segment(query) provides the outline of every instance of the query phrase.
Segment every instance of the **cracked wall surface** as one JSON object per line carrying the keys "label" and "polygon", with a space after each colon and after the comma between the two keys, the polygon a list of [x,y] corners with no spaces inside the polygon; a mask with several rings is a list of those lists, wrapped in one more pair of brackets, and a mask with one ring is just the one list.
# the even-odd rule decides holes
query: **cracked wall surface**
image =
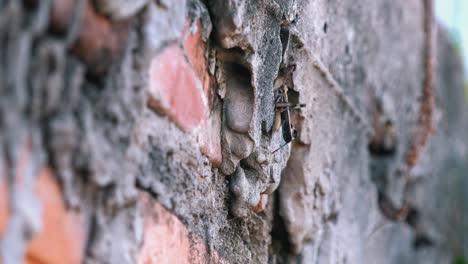
{"label": "cracked wall surface", "polygon": [[450,37],[433,20],[430,0],[391,1],[283,0],[205,0],[135,0],[2,0],[0,7],[0,259],[4,264],[25,263],[450,263],[454,258],[468,255],[466,203],[468,160],[468,108],[463,93],[463,69]]}

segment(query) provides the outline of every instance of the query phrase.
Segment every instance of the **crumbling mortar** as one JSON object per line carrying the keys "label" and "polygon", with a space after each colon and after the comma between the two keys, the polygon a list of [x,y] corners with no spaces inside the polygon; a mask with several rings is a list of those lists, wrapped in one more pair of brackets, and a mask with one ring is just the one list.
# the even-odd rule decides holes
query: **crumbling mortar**
{"label": "crumbling mortar", "polygon": [[38,202],[34,190],[36,179],[44,164],[45,154],[42,149],[42,133],[40,127],[41,113],[31,113],[28,97],[32,92],[27,81],[30,63],[31,49],[45,29],[43,16],[47,17],[50,1],[43,1],[36,12],[31,14],[33,18],[26,23],[22,23],[26,19],[20,1],[9,1],[0,10],[0,30],[6,49],[0,58],[2,71],[7,78],[0,78],[0,84],[2,95],[0,100],[1,110],[0,126],[2,130],[1,145],[3,169],[2,173],[6,176],[7,191],[5,195],[9,197],[8,210],[10,214],[7,229],[1,242],[0,252],[3,263],[18,263],[22,261],[28,241],[42,228],[41,217],[41,206]]}
{"label": "crumbling mortar", "polygon": [[[132,130],[132,122],[138,114],[136,104],[142,105],[142,89],[131,90],[131,82],[123,78],[98,83],[85,76],[86,67],[69,56],[66,50],[74,38],[69,36],[77,34],[82,28],[69,29],[64,39],[51,38],[48,32],[43,32],[49,24],[50,1],[40,1],[35,8],[37,23],[32,23],[33,29],[11,27],[20,38],[11,38],[8,43],[24,55],[19,58],[2,58],[2,66],[18,65],[11,79],[10,85],[17,96],[9,97],[9,101],[16,102],[17,108],[6,111],[2,100],[2,107],[7,123],[1,125],[4,131],[17,135],[21,131],[40,131],[38,135],[32,136],[46,139],[31,150],[32,161],[41,157],[41,152],[45,153],[48,160],[39,166],[51,166],[63,189],[64,199],[70,207],[79,208],[85,217],[94,215],[102,220],[91,227],[90,232],[114,235],[113,244],[107,244],[107,235],[90,236],[87,243],[87,248],[98,247],[101,253],[90,252],[83,262],[90,262],[108,259],[111,248],[119,243],[130,250],[121,252],[114,252],[112,258],[118,259],[117,253],[122,254],[124,261],[133,262],[125,254],[135,250],[137,243],[133,242],[134,224],[124,225],[130,231],[117,234],[108,230],[122,230],[121,226],[107,226],[109,219],[137,219],[131,215],[136,208],[133,180],[127,176],[119,177],[116,173],[108,184],[98,187],[99,183],[91,181],[99,178],[95,162],[102,162],[102,153],[96,152],[91,145],[98,145],[104,149],[111,149],[124,160],[125,153],[131,143],[129,130]],[[17,229],[29,226],[27,215],[20,217],[13,210],[9,223],[19,228],[8,228],[9,237],[17,237],[14,243],[7,238],[9,246],[21,251],[35,231],[25,233]],[[17,27],[25,16],[20,15],[23,11],[19,1],[10,1],[7,7],[0,10],[7,17],[13,14],[18,21],[12,24]],[[138,77],[128,67],[134,59],[128,55],[133,48],[130,44],[121,67],[112,67],[111,71],[126,71],[122,76]],[[19,262],[24,257],[24,253],[2,248],[5,263]],[[35,181],[31,176],[39,175],[37,170],[29,170],[24,176],[31,187]],[[121,171],[132,175],[132,165],[119,163]],[[16,176],[12,159],[7,173],[13,180]],[[123,100],[114,100],[115,94],[121,96],[115,89],[128,93]],[[25,123],[40,124],[39,127],[22,128]],[[27,202],[26,197],[19,197],[9,201]],[[28,202],[28,206],[33,210],[41,206]],[[9,187],[11,197],[15,197],[14,188]],[[107,169],[112,169],[114,160],[107,164]],[[9,146],[13,141],[8,137],[4,137]],[[28,186],[24,191],[35,194]],[[40,215],[35,215],[36,222],[41,220]],[[126,126],[116,126],[122,121]],[[13,31],[1,30],[7,34]],[[1,79],[2,83],[9,81]],[[21,45],[14,45],[19,41]],[[129,93],[136,90],[135,94]]]}

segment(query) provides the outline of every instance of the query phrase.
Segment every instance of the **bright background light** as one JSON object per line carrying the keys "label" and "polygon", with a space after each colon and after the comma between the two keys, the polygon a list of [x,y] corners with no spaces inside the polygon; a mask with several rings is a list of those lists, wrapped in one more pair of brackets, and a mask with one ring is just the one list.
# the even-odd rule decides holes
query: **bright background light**
{"label": "bright background light", "polygon": [[468,0],[435,0],[435,11],[438,21],[442,23],[450,32],[450,33],[463,54],[464,67],[465,71],[465,79],[468,79]]}

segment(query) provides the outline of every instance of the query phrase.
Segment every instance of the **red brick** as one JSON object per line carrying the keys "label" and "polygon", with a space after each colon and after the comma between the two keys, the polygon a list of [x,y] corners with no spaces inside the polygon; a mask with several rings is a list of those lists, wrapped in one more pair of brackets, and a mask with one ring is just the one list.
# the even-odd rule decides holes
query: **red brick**
{"label": "red brick", "polygon": [[43,228],[33,239],[28,246],[27,253],[27,257],[28,263],[47,263],[51,264],[70,263],[82,263],[82,254],[84,247],[84,230],[82,230],[82,222],[78,214],[67,210],[62,199],[62,193],[50,170],[44,168],[37,179],[36,192],[43,206],[42,216]]}
{"label": "red brick", "polygon": [[[184,32],[184,50],[187,57],[199,80],[201,81],[210,109],[213,105],[213,93],[214,77],[209,73],[206,55],[207,43],[203,42],[202,31],[202,24],[198,18],[193,24],[191,19],[188,19]],[[221,149],[220,126],[220,118],[219,114],[215,114],[212,116],[201,125],[202,130],[197,133],[201,152],[206,156],[207,156],[214,167],[219,167],[222,159]],[[196,27],[192,33],[192,25]]]}
{"label": "red brick", "polygon": [[9,215],[8,205],[9,201],[7,191],[4,172],[1,172],[0,173],[2,173],[2,177],[0,177],[0,237],[2,237],[4,232],[6,228]]}
{"label": "red brick", "polygon": [[211,251],[211,256],[208,255],[207,248],[203,240],[193,236],[191,239],[186,226],[174,215],[157,202],[152,199],[148,194],[141,193],[142,209],[142,214],[144,218],[144,242],[137,257],[138,263],[143,264],[170,264],[174,263],[183,264],[188,263],[192,264],[203,263],[226,263],[218,254],[216,251]]}
{"label": "red brick", "polygon": [[59,1],[54,1],[52,6],[51,15],[51,21],[50,25],[53,31],[57,33],[65,33],[70,25],[70,23],[73,11],[73,7],[75,4],[76,0],[61,0]]}
{"label": "red brick", "polygon": [[208,119],[204,121],[197,132],[197,140],[201,151],[203,155],[207,156],[210,161],[214,167],[219,167],[222,161],[221,138],[221,120],[219,114],[215,114]]}
{"label": "red brick", "polygon": [[[78,214],[66,210],[62,197],[62,193],[57,183],[54,178],[50,169],[45,168],[40,171],[36,180],[34,192],[42,204],[42,229],[36,234],[28,245],[25,258],[25,263],[47,263],[51,264],[68,263],[81,263],[85,240],[83,235],[82,222]],[[8,226],[9,215],[7,186],[5,180],[6,176],[5,171],[0,171],[0,206],[0,234],[3,234]],[[23,179],[23,174],[28,172],[28,167],[32,166],[31,151],[29,144],[25,144],[20,154],[17,166],[17,174],[15,178],[18,188],[22,188],[21,184]]]}
{"label": "red brick", "polygon": [[260,200],[257,204],[254,209],[254,212],[258,213],[263,212],[266,208],[268,201],[268,195],[264,194],[262,194],[260,198]]}
{"label": "red brick", "polygon": [[[88,67],[88,71],[96,75],[101,75],[107,72],[108,68],[116,61],[119,60],[126,46],[129,32],[130,21],[124,21],[114,22],[105,17],[98,14],[90,3],[86,1],[80,29],[77,34],[76,39],[71,47],[71,52],[83,61]],[[73,15],[76,0],[62,0],[53,2],[51,17],[51,29],[58,33],[65,33],[69,30],[71,18]]]}
{"label": "red brick", "polygon": [[[153,60],[150,71],[150,95],[149,106],[160,113],[166,115],[181,128],[186,131],[198,128],[194,131],[201,151],[207,157],[216,168],[220,165],[221,161],[220,116],[218,115],[208,118],[212,103],[213,97],[212,87],[214,84],[214,77],[209,73],[207,60],[205,54],[207,46],[202,37],[201,23],[198,19],[195,23],[196,29],[193,33],[191,30],[192,23],[190,19],[186,24],[183,36],[183,49],[180,49],[177,45],[173,45],[167,48],[157,57]],[[200,94],[203,90],[204,94]]]}
{"label": "red brick", "polygon": [[[202,34],[203,31],[200,19],[197,19],[193,24],[192,19],[188,19],[184,32],[184,51],[198,78],[201,82],[209,105],[210,111],[214,103],[214,95],[213,88],[215,84],[214,76],[209,73],[209,68],[206,56],[207,44],[203,39]],[[198,140],[201,152],[208,157],[214,167],[219,167],[222,159],[220,131],[220,115],[216,114],[208,119],[200,126],[204,129],[198,133]],[[191,27],[195,25],[195,30]]]}
{"label": "red brick", "polygon": [[205,54],[207,47],[206,43],[202,40],[202,26],[200,20],[196,20],[195,24],[196,30],[195,28],[194,32],[191,31],[192,23],[190,18],[186,24],[183,36],[184,36],[184,49],[187,56],[197,76],[201,82],[205,93],[211,105],[213,95],[212,90],[212,83],[214,83],[214,77],[209,73],[207,60]]}
{"label": "red brick", "polygon": [[151,108],[162,114],[166,115],[181,128],[186,131],[190,130],[200,125],[203,120],[206,120],[208,113],[207,103],[199,83],[193,71],[187,61],[181,48],[176,45],[171,45],[163,50],[159,55],[152,60],[150,68],[149,93],[150,96],[148,104]]}

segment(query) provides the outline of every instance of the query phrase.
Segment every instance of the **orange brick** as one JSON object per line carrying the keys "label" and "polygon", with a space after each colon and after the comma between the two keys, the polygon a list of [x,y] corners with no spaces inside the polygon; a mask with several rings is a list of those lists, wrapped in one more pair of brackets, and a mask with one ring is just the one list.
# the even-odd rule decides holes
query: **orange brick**
{"label": "orange brick", "polygon": [[78,214],[66,210],[62,197],[61,190],[52,175],[52,172],[48,169],[43,169],[38,178],[35,190],[43,207],[42,216],[43,228],[33,239],[28,246],[27,253],[27,259],[29,263],[47,263],[51,264],[70,263],[82,263],[82,254],[84,247],[84,230],[82,230],[82,222]]}
{"label": "orange brick", "polygon": [[183,36],[184,36],[184,49],[187,56],[197,76],[201,82],[205,93],[210,103],[213,95],[212,90],[213,77],[209,73],[207,60],[205,54],[207,46],[202,37],[202,26],[200,20],[196,20],[195,24],[196,30],[193,32],[191,32],[192,23],[190,19],[186,24]]}
{"label": "orange brick", "polygon": [[[82,19],[79,32],[77,34],[76,39],[70,50],[87,65],[90,72],[96,75],[100,75],[106,73],[110,65],[120,58],[126,46],[130,25],[129,21],[112,22],[107,18],[98,14],[94,9],[92,5],[87,1],[85,5],[84,13]],[[51,28],[58,33],[64,33],[68,31],[70,27],[70,22],[76,2],[76,0],[62,0],[53,2],[51,17]]]}
{"label": "orange brick", "polygon": [[263,212],[266,208],[268,201],[268,195],[264,194],[262,194],[260,198],[260,200],[257,204],[254,209],[254,212],[258,213]]}
{"label": "orange brick", "polygon": [[141,200],[143,204],[142,209],[142,214],[144,218],[144,242],[137,257],[139,264],[170,264],[174,263],[183,264],[188,263],[192,264],[213,263],[227,263],[220,258],[216,251],[213,251],[210,257],[205,244],[200,238],[190,238],[189,233],[185,225],[174,215],[157,202],[153,200],[149,195],[142,193]]}
{"label": "orange brick", "polygon": [[[79,215],[66,210],[62,197],[62,193],[52,174],[51,170],[47,168],[43,168],[36,179],[34,192],[40,201],[42,206],[42,229],[36,234],[28,245],[25,258],[25,262],[38,264],[43,263],[53,264],[66,263],[82,263],[82,253],[84,249],[84,232],[82,228],[82,222]],[[7,186],[5,181],[6,171],[0,171],[2,174],[0,178],[0,234],[3,234],[8,226],[9,213],[8,208],[8,199]],[[28,172],[28,166],[31,166],[31,150],[29,142],[27,141],[20,154],[15,179],[19,189],[23,188],[22,187],[23,174]]]}
{"label": "orange brick", "polygon": [[199,83],[193,71],[187,61],[181,49],[176,45],[171,45],[165,49],[156,57],[151,61],[150,71],[149,92],[150,96],[148,104],[153,109],[162,114],[166,115],[181,128],[186,131],[190,130],[200,125],[203,120],[206,120],[208,114],[207,103]]}
{"label": "orange brick", "polygon": [[208,158],[214,167],[219,167],[222,161],[221,138],[221,119],[219,115],[214,115],[216,116],[212,116],[201,125],[201,130],[197,131],[198,137],[198,141],[202,154],[208,157]]}
{"label": "orange brick", "polygon": [[58,1],[54,1],[53,4],[51,12],[51,26],[52,30],[58,33],[65,33],[69,26],[71,19],[73,10],[73,6],[75,5],[76,0],[62,0]]}
{"label": "orange brick", "polygon": [[6,175],[2,172],[1,171],[0,173],[2,173],[2,177],[0,177],[0,237],[2,237],[4,232],[7,225],[8,218],[9,214],[8,203],[9,203],[5,179],[4,175]]}
{"label": "orange brick", "polygon": [[[199,146],[202,153],[209,158],[214,167],[219,167],[222,159],[221,153],[220,122],[220,115],[215,115],[208,118],[209,110],[209,103],[207,98],[211,96],[211,76],[208,71],[204,54],[206,48],[201,36],[201,29],[199,29],[193,34],[189,32],[189,25],[186,26],[186,38],[184,44],[185,54],[176,44],[168,47],[152,61],[150,71],[150,79],[149,90],[150,98],[148,103],[151,108],[160,113],[167,116],[181,128],[185,131],[191,131],[195,128],[199,128],[195,132],[197,136]],[[196,25],[201,26],[199,20]],[[203,90],[199,88],[203,85]]]}

